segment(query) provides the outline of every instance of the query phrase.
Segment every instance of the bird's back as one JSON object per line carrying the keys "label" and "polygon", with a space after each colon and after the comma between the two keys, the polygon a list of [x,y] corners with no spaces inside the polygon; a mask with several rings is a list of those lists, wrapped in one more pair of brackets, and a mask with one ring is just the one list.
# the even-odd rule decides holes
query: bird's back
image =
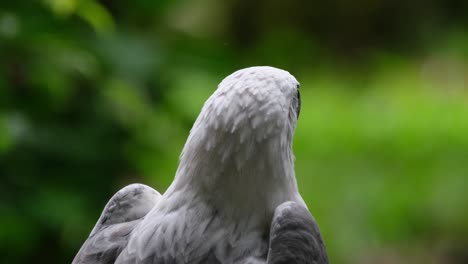
{"label": "bird's back", "polygon": [[133,231],[125,248],[117,259],[116,263],[219,263],[248,263],[246,259],[261,259],[265,262],[268,246],[269,220],[260,225],[253,223],[254,219],[249,220],[247,215],[245,219],[239,220],[230,219],[217,209],[208,205],[201,199],[184,194],[185,199],[180,206],[172,207],[165,206],[177,204],[171,199],[161,201]]}

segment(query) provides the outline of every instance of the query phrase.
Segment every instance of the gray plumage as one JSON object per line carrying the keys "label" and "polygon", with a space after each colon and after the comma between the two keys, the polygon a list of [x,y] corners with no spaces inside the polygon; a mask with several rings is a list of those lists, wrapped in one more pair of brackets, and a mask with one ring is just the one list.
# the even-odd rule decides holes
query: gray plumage
{"label": "gray plumage", "polygon": [[112,197],[105,207],[99,219],[90,235],[74,259],[73,263],[114,263],[121,251],[127,244],[129,236],[136,226],[140,223],[142,219],[155,205],[161,195],[153,189],[143,184],[132,184],[122,189]]}
{"label": "gray plumage", "polygon": [[315,220],[307,209],[293,202],[285,202],[279,206],[275,211],[270,231],[270,247],[267,264],[284,264],[288,263],[307,264],[317,264],[328,263],[328,258],[323,240],[317,224]]}
{"label": "gray plumage", "polygon": [[292,139],[300,108],[299,83],[288,72],[270,67],[253,67],[238,71],[224,79],[205,104],[191,131],[180,158],[180,163],[174,181],[163,196],[148,186],[137,184],[127,186],[112,197],[91,233],[74,259],[73,264],[136,263],[168,263],[276,264],[285,263],[312,264],[327,264],[328,259],[323,241],[317,225],[298,191],[294,170],[294,157],[292,151]]}

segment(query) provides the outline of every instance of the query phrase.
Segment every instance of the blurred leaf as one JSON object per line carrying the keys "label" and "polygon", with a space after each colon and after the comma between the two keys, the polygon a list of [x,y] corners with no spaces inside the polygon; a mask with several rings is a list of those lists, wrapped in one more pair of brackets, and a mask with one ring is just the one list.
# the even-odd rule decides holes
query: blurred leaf
{"label": "blurred leaf", "polygon": [[66,16],[70,15],[74,13],[78,4],[80,0],[43,0],[56,15],[62,16]]}
{"label": "blurred leaf", "polygon": [[113,19],[111,15],[102,5],[97,2],[93,0],[80,0],[76,13],[80,16],[86,21],[92,25],[95,30],[99,33],[113,32],[115,26]]}

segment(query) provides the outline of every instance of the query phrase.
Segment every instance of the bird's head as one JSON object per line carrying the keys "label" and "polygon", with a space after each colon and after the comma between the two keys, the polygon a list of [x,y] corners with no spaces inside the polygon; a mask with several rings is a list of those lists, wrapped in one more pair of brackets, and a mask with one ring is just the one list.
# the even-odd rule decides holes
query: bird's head
{"label": "bird's head", "polygon": [[227,141],[231,141],[238,146],[244,144],[253,145],[275,138],[284,147],[290,147],[294,130],[300,110],[299,82],[290,74],[286,71],[271,67],[249,67],[235,72],[224,79],[210,98],[206,102],[192,130],[188,141],[202,139],[205,148],[209,150]]}
{"label": "bird's head", "polygon": [[254,136],[258,142],[263,138],[267,138],[274,134],[281,133],[284,127],[291,126],[294,128],[300,111],[300,106],[299,83],[293,76],[286,71],[271,67],[249,67],[235,72],[227,77],[219,84],[218,88],[205,104],[194,128],[197,129],[197,125],[203,124],[207,128],[222,132],[227,132],[233,134],[239,133],[240,137],[239,139],[240,143],[244,142],[250,136]]}

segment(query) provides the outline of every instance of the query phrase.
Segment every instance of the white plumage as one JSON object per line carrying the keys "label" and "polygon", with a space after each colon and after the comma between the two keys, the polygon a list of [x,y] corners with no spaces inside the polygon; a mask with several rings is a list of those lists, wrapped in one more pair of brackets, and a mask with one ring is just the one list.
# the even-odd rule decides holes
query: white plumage
{"label": "white plumage", "polygon": [[[300,105],[297,80],[286,71],[270,67],[251,67],[236,72],[225,78],[205,104],[191,131],[180,157],[180,163],[173,183],[163,195],[154,197],[152,206],[148,209],[148,203],[135,203],[129,212],[140,212],[138,204],[144,206],[147,213],[142,217],[128,221],[131,230],[120,236],[119,245],[108,262],[97,260],[89,263],[129,263],[265,263],[273,245],[270,236],[273,215],[278,206],[288,201],[305,209],[305,204],[298,191],[294,171],[294,157],[292,151],[292,140]],[[106,225],[100,221],[106,213],[106,208],[88,241],[97,233]],[[85,261],[87,241],[75,259],[75,263],[80,263],[80,254]],[[143,193],[153,193],[152,188],[139,186]],[[314,219],[301,213],[296,218]],[[288,213],[293,207],[283,206]],[[322,262],[296,262],[301,263],[326,263]],[[111,220],[107,226],[117,223]],[[269,256],[269,263],[275,263]],[[123,219],[120,213],[117,219]],[[313,220],[309,225],[316,225]],[[321,242],[320,233],[317,241]],[[113,219],[111,214],[107,219]]]}

